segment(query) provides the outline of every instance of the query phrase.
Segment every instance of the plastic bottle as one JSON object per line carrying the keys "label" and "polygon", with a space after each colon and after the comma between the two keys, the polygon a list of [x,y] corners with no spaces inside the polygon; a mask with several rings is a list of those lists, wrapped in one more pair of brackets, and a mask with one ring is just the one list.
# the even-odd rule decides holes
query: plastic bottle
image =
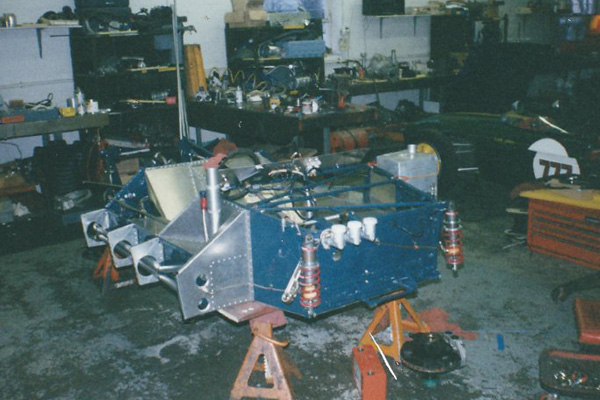
{"label": "plastic bottle", "polygon": [[80,88],[76,88],[75,94],[76,110],[78,115],[82,115],[85,114],[85,98],[83,93]]}
{"label": "plastic bottle", "polygon": [[243,106],[243,92],[240,86],[239,85],[236,89],[235,94],[235,102],[237,107],[240,108]]}

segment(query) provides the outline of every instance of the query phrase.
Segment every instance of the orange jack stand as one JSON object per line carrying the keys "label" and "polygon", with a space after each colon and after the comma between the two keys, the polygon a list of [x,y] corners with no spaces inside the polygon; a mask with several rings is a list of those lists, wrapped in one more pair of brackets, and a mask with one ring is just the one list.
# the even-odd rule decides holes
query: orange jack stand
{"label": "orange jack stand", "polygon": [[[431,331],[427,325],[421,321],[419,317],[410,304],[407,299],[399,299],[384,304],[378,307],[370,324],[360,340],[359,345],[376,347],[369,333],[374,335],[384,330],[389,326],[391,331],[391,344],[386,344],[378,343],[382,351],[386,356],[391,357],[398,363],[400,362],[400,351],[405,339],[405,331],[422,333]],[[403,318],[402,313],[403,307],[410,320]]]}
{"label": "orange jack stand", "polygon": [[[301,380],[301,375],[296,366],[287,361],[281,349],[287,346],[289,342],[279,342],[272,338],[273,325],[263,320],[257,321],[251,321],[251,327],[254,337],[230,393],[229,400],[240,400],[247,397],[252,398],[293,400],[293,393],[289,378],[291,374]],[[270,387],[260,387],[250,386],[249,379],[254,371],[262,371],[265,375],[265,380]],[[259,362],[262,355],[263,363]]]}
{"label": "orange jack stand", "polygon": [[93,272],[93,279],[100,279],[109,280],[112,282],[117,282],[119,279],[119,274],[116,268],[114,267],[110,250],[108,246],[107,246],[101,256],[96,267]]}

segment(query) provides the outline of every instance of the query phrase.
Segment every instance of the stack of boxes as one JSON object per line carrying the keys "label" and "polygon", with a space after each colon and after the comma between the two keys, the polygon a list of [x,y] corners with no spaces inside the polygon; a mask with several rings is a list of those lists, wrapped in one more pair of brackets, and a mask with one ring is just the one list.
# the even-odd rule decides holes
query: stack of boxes
{"label": "stack of boxes", "polygon": [[265,26],[267,22],[267,13],[263,8],[263,0],[232,0],[232,7],[233,11],[225,14],[225,23],[228,24],[230,28],[251,27],[258,27]]}

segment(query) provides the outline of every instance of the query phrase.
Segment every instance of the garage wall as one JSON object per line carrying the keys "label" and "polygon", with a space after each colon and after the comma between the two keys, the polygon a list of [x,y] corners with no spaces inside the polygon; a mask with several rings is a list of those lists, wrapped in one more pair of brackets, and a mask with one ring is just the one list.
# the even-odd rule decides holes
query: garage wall
{"label": "garage wall", "polygon": [[[53,93],[55,105],[65,106],[67,98],[72,97],[74,90],[68,33],[69,29],[54,29],[42,30],[43,59],[39,54],[36,30],[32,29],[15,29],[13,30],[0,30],[0,43],[2,43],[2,56],[0,56],[0,95],[6,101],[13,99],[20,99],[29,102],[36,102],[45,98],[49,93]],[[47,11],[60,11],[64,5],[73,6],[73,0],[49,0],[38,2],[33,6],[32,1],[14,0],[0,0],[0,14],[11,13],[16,14],[18,24],[36,22],[41,15]],[[26,138],[22,138],[8,141],[17,145],[25,157],[32,156],[34,147],[42,144],[41,136]],[[17,149],[11,145],[6,145],[0,140],[0,164],[11,161],[19,157]],[[70,133],[63,136],[68,142],[78,139],[78,133]]]}
{"label": "garage wall", "polygon": [[[361,53],[366,53],[368,59],[377,53],[389,56],[394,49],[399,60],[427,60],[429,56],[429,40],[430,18],[424,17],[403,16],[382,18],[376,17],[366,17],[362,15],[362,0],[328,0],[328,6],[327,17],[330,22],[326,34],[326,40],[336,55],[345,58],[360,59]],[[407,0],[406,8],[427,4],[427,0]]]}
{"label": "garage wall", "polygon": [[[395,50],[398,61],[408,61],[418,68],[422,68],[429,58],[429,42],[430,18],[407,16],[388,18],[366,17],[362,15],[362,0],[326,0],[326,17],[324,22],[325,40],[334,53],[326,58],[326,68],[329,73],[342,60],[350,58],[359,60],[362,52],[369,58],[378,53],[388,57]],[[37,41],[34,30],[0,33],[4,53],[11,57],[0,57],[0,93],[5,99],[18,98],[28,101],[38,101],[52,91],[57,104],[63,105],[73,92],[73,83],[67,32],[43,31],[44,58],[40,59],[37,52]],[[231,0],[178,0],[178,14],[188,18],[188,24],[197,28],[195,33],[186,33],[185,44],[201,44],[206,71],[216,68],[222,71],[226,66],[224,23],[224,13],[231,11]],[[60,11],[64,5],[74,6],[74,0],[0,0],[0,13],[15,13],[19,23],[34,22],[47,10]],[[546,25],[515,15],[519,7],[526,5],[527,0],[507,0],[500,13],[511,12],[510,39],[514,41],[539,42],[547,35],[544,29]],[[172,0],[129,0],[133,11],[172,4]],[[386,95],[381,101],[392,107],[400,98],[416,101],[418,94],[415,90]],[[41,138],[28,138],[17,141],[25,156],[31,155],[34,146],[41,143]],[[16,157],[14,148],[0,145],[0,164]],[[426,5],[429,0],[406,0],[406,8]],[[369,102],[373,98],[365,97],[359,102]]]}

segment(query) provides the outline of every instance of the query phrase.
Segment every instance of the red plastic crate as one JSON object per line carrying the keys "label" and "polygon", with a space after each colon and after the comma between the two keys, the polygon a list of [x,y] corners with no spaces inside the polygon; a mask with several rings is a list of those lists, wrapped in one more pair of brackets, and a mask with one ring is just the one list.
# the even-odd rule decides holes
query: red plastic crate
{"label": "red plastic crate", "polygon": [[579,335],[578,340],[581,344],[594,345],[600,345],[600,301],[588,300],[576,298],[574,304],[574,309]]}
{"label": "red plastic crate", "polygon": [[535,199],[529,199],[528,229],[527,242],[531,250],[571,261],[588,267],[600,269],[600,210]]}

